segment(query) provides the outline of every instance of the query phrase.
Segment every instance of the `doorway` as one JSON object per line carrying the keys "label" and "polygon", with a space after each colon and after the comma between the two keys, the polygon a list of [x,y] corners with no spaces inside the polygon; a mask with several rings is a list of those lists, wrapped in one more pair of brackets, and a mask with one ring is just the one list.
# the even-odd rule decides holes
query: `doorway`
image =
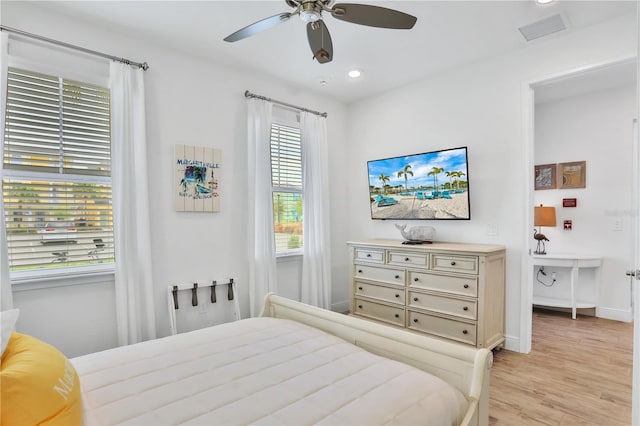
{"label": "doorway", "polygon": [[[556,208],[556,226],[545,228],[547,252],[580,255],[594,255],[603,259],[600,268],[578,271],[588,282],[584,294],[577,288],[577,296],[593,303],[597,315],[605,318],[624,321],[632,321],[630,285],[629,280],[624,274],[635,262],[632,257],[635,227],[632,202],[634,168],[633,155],[636,68],[634,58],[559,75],[526,85],[525,91],[528,115],[527,155],[531,170],[537,165],[553,167],[556,175],[553,188],[534,190],[533,173],[528,174],[529,198],[527,244],[530,249],[524,253],[520,352],[528,353],[531,349],[531,309],[534,291],[534,267],[530,254],[535,249],[533,207],[541,204]],[[561,184],[560,169],[564,164],[580,163],[585,169],[584,187],[565,187]],[[558,290],[559,298],[567,298],[566,282],[570,281],[572,269],[564,266],[543,270],[556,275],[544,279],[547,285],[553,284]]]}
{"label": "doorway", "polygon": [[[533,174],[529,172],[527,180],[529,189],[528,228],[533,231],[535,205],[554,206],[556,213],[556,225],[545,229],[547,240],[547,253],[564,253],[574,257],[585,254],[596,255],[601,261],[599,267],[575,277],[571,268],[548,261],[541,276],[530,254],[536,246],[532,233],[527,232],[528,250],[524,250],[522,268],[521,352],[531,352],[532,320],[532,307],[539,280],[558,293],[560,300],[574,294],[593,308],[589,313],[599,317],[629,322],[633,320],[631,281],[624,274],[636,264],[634,245],[638,231],[635,201],[637,190],[638,163],[634,141],[636,128],[637,74],[635,58],[627,58],[616,62],[578,70],[526,84],[523,92],[525,103],[525,156],[530,170],[539,165],[552,167],[556,174],[553,188],[535,190]],[[567,186],[562,179],[563,168],[566,163],[577,163],[586,169],[584,185]],[[573,278],[586,283],[583,294],[579,288],[573,294],[569,285]],[[568,313],[566,321],[573,321]]]}

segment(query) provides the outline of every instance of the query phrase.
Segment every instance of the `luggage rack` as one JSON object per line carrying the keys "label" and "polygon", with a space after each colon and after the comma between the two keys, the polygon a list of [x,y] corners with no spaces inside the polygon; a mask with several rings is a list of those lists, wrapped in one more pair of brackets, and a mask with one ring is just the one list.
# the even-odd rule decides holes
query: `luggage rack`
{"label": "luggage rack", "polygon": [[[204,283],[196,283],[180,285],[171,285],[167,287],[167,296],[171,333],[173,335],[177,334],[176,312],[180,307],[177,292],[191,290],[191,307],[195,307],[202,303],[209,303],[213,304],[218,303],[217,287],[227,287],[226,300],[234,304],[234,320],[241,319],[238,297],[237,296],[237,286],[234,278],[226,278],[221,280],[214,280]],[[208,288],[209,292],[208,297],[204,300],[199,300],[198,293],[198,289],[203,290]]]}

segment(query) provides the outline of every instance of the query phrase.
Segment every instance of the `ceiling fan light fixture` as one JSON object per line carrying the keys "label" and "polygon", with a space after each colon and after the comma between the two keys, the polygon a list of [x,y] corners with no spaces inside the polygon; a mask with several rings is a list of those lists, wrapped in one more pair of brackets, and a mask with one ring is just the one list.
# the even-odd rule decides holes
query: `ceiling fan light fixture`
{"label": "ceiling fan light fixture", "polygon": [[300,12],[300,18],[305,22],[315,22],[321,19],[321,17],[320,12],[319,12],[315,10],[304,10]]}

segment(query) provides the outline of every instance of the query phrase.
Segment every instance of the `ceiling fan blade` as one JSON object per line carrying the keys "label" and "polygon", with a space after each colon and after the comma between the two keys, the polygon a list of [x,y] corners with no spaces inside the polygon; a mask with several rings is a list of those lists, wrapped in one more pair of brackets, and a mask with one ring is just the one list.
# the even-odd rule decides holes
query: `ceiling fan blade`
{"label": "ceiling fan blade", "polygon": [[332,16],[337,19],[348,22],[363,25],[382,28],[397,29],[412,29],[418,19],[411,15],[395,10],[372,5],[358,4],[341,3],[333,6],[331,9]]}
{"label": "ceiling fan blade", "polygon": [[314,58],[321,64],[330,62],[333,58],[333,48],[330,34],[322,19],[314,22],[309,22],[307,25],[307,35],[310,47],[314,55]]}
{"label": "ceiling fan blade", "polygon": [[241,29],[224,38],[224,41],[233,42],[249,37],[287,21],[292,15],[292,13],[280,13],[282,14],[275,15],[256,22]]}

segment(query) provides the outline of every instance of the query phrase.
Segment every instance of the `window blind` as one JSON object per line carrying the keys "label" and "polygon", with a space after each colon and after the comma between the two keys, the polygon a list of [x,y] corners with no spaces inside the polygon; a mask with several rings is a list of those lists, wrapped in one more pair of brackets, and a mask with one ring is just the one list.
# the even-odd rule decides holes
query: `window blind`
{"label": "window blind", "polygon": [[110,168],[110,89],[21,69],[9,68],[8,77],[4,155],[3,191],[10,269],[14,271],[75,266],[79,267],[114,261]]}
{"label": "window blind", "polygon": [[303,225],[302,220],[302,197],[303,191],[302,180],[301,129],[272,123],[270,137],[274,222],[276,252],[284,252],[301,248],[302,244]]}
{"label": "window blind", "polygon": [[5,140],[4,149],[4,167],[35,171],[110,176],[110,98],[108,89],[33,72],[9,68],[8,73]]}
{"label": "window blind", "polygon": [[302,170],[301,147],[301,134],[300,129],[274,124],[271,129],[271,152],[272,182],[274,189],[282,190],[289,189],[301,191],[302,187]]}

